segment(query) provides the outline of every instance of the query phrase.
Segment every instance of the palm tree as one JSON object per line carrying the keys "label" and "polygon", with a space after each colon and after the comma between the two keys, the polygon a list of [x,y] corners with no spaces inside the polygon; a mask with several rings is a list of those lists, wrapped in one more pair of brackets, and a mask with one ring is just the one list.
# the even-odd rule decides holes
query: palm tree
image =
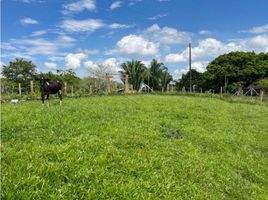
{"label": "palm tree", "polygon": [[146,84],[148,82],[149,84],[150,87],[155,90],[161,90],[162,86],[161,81],[163,72],[166,71],[167,71],[167,69],[164,65],[163,63],[159,63],[157,60],[153,59],[150,64],[149,73],[151,75],[147,76],[149,77],[149,81],[148,81],[148,77],[146,80]]}
{"label": "palm tree", "polygon": [[167,89],[167,85],[174,79],[172,77],[167,70],[166,70],[162,72],[161,79],[161,86],[164,90],[165,92]]}
{"label": "palm tree", "polygon": [[[143,82],[145,73],[146,72],[146,68],[144,64],[140,61],[136,60],[131,60],[133,61],[128,61],[122,64],[121,63],[121,68],[124,70],[120,73],[123,74],[127,74],[129,77],[129,83],[133,85],[133,89],[138,90],[139,90],[142,82]],[[124,80],[123,81],[124,83]]]}

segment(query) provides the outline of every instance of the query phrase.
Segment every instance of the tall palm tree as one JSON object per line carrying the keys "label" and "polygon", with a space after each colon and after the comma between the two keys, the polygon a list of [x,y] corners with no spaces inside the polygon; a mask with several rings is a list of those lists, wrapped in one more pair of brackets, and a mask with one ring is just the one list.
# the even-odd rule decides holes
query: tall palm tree
{"label": "tall palm tree", "polygon": [[172,77],[167,70],[166,70],[162,72],[161,79],[161,87],[165,90],[163,91],[167,91],[167,85],[174,79]]}
{"label": "tall palm tree", "polygon": [[150,72],[149,80],[150,81],[146,80],[149,84],[150,87],[155,90],[161,90],[162,86],[161,84],[162,74],[165,71],[167,71],[167,69],[164,65],[164,64],[157,61],[158,60],[153,59],[150,64],[149,72]]}
{"label": "tall palm tree", "polygon": [[133,61],[128,61],[124,63],[121,64],[121,67],[123,71],[120,73],[125,74],[127,74],[129,77],[129,83],[133,85],[133,89],[138,90],[140,89],[141,83],[142,83],[144,79],[144,75],[146,71],[146,68],[144,64],[140,61],[136,60],[131,60]]}

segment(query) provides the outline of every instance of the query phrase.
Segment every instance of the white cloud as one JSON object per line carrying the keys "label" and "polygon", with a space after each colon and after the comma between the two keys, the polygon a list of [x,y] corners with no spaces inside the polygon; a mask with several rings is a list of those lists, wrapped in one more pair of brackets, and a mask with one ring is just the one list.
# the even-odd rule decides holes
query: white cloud
{"label": "white cloud", "polygon": [[96,5],[95,0],[80,0],[78,1],[66,4],[62,7],[65,9],[61,12],[64,14],[76,13],[80,12],[84,10],[94,11],[96,9]]}
{"label": "white cloud", "polygon": [[98,65],[92,61],[91,60],[87,60],[89,61],[84,62],[84,65],[86,69],[91,70],[93,71],[98,69]]}
{"label": "white cloud", "polygon": [[54,70],[56,69],[57,65],[58,64],[50,62],[46,62],[45,61],[44,66],[49,69]]}
{"label": "white cloud", "polygon": [[[115,72],[119,70],[121,68],[117,67],[121,64],[120,63],[116,58],[112,57],[101,61],[100,64],[101,65],[102,65],[108,69],[109,69],[110,72]],[[86,60],[88,61],[84,62],[84,66],[88,69],[90,69],[94,70],[98,69],[98,64],[90,60]]]}
{"label": "white cloud", "polygon": [[265,25],[256,27],[253,27],[253,28],[248,31],[255,34],[259,34],[268,33],[268,24]]}
{"label": "white cloud", "polygon": [[179,68],[181,69],[176,69],[172,74],[173,78],[176,79],[180,79],[182,75],[182,74],[186,74],[188,71],[188,69],[186,69],[182,68],[184,69]]}
{"label": "white cloud", "polygon": [[44,0],[13,0],[15,1],[23,3],[43,3],[46,1]]}
{"label": "white cloud", "polygon": [[[226,53],[233,51],[237,51],[243,49],[241,45],[237,43],[232,42],[230,43],[226,43],[226,44],[220,41],[213,38],[209,38],[199,41],[197,46],[192,48],[192,59],[194,60],[198,60],[210,57],[215,57],[221,54]],[[167,62],[175,63],[187,61],[188,57],[188,48],[187,48],[180,53],[170,54],[166,55],[165,60]]]}
{"label": "white cloud", "polygon": [[43,35],[47,33],[47,30],[38,30],[40,31],[36,31],[31,34],[31,36],[36,37],[34,36],[39,36]]}
{"label": "white cloud", "polygon": [[198,71],[198,72],[202,72],[202,73],[206,70],[207,64],[208,66],[209,61],[199,61],[197,62],[193,62],[192,65],[192,69],[194,69]]}
{"label": "white cloud", "polygon": [[192,55],[193,59],[197,59],[202,58],[205,56],[216,56],[220,54],[222,52],[224,52],[224,44],[220,41],[217,40],[213,38],[207,38],[207,39],[199,41],[198,46],[193,48],[192,51]]}
{"label": "white cloud", "polygon": [[65,57],[59,56],[52,56],[47,59],[54,62],[55,61],[61,61],[65,60]]}
{"label": "white cloud", "polygon": [[159,19],[167,16],[166,12],[165,14],[158,14],[154,16],[147,18],[150,20],[158,20]]}
{"label": "white cloud", "polygon": [[96,49],[93,50],[89,49],[82,49],[80,48],[76,50],[79,52],[80,54],[80,52],[84,53],[88,55],[95,55],[99,54],[100,51]]}
{"label": "white cloud", "polygon": [[1,44],[1,49],[6,50],[16,50],[16,48],[9,43],[3,42]]}
{"label": "white cloud", "polygon": [[167,56],[166,54],[165,61],[165,62],[172,63],[177,63],[184,62],[188,59],[182,54],[168,54]]}
{"label": "white cloud", "polygon": [[102,63],[102,64],[110,69],[110,71],[115,73],[119,71],[120,70],[121,70],[119,66],[120,66],[120,64],[119,60],[116,60],[118,59],[112,57],[112,58],[105,59]]}
{"label": "white cloud", "polygon": [[94,32],[94,31],[103,27],[105,27],[105,24],[101,21],[103,20],[94,19],[78,20],[70,19],[66,19],[68,20],[64,20],[61,24],[60,27],[67,31],[72,32]]}
{"label": "white cloud", "polygon": [[116,29],[131,28],[135,26],[135,24],[126,25],[126,24],[113,23],[109,25],[104,23],[102,20],[96,19],[75,20],[73,20],[75,19],[67,19],[63,21],[62,20],[60,27],[64,29],[65,31],[74,32],[88,32],[90,33],[102,28]]}
{"label": "white cloud", "polygon": [[38,24],[40,23],[36,20],[28,17],[26,17],[20,20],[21,24],[25,25],[28,24]]}
{"label": "white cloud", "polygon": [[[0,61],[0,71],[2,71],[2,69],[5,64],[4,62]],[[3,77],[1,73],[0,76],[1,79]]]}
{"label": "white cloud", "polygon": [[116,73],[120,70],[122,70],[119,67],[120,63],[119,60],[113,57],[103,60],[100,61],[99,64],[90,60],[88,60],[85,62],[84,63],[85,68],[86,68],[89,75],[92,76],[105,76],[106,73],[110,73],[112,74]]}
{"label": "white cloud", "polygon": [[0,66],[1,68],[6,64],[4,62],[0,61]]}
{"label": "white cloud", "polygon": [[[193,62],[191,66],[192,66],[192,69],[194,69],[198,71],[198,72],[202,72],[202,73],[206,70],[207,64],[208,66],[209,61],[200,61],[196,62]],[[182,74],[186,74],[189,70],[189,66],[185,66],[187,67],[176,69],[172,74],[172,76],[176,79],[180,79],[182,75]]]}
{"label": "white cloud", "polygon": [[158,45],[143,38],[142,36],[134,35],[131,34],[122,38],[121,40],[117,42],[117,50],[121,53],[131,55],[145,55],[143,56],[153,55],[158,53]]}
{"label": "white cloud", "polygon": [[72,47],[74,45],[75,39],[65,35],[62,35],[51,41],[42,38],[32,39],[12,39],[9,41],[10,45],[15,46],[16,46],[15,52],[8,54],[13,57],[17,55],[22,55],[22,57],[37,55],[51,55],[56,56],[65,53],[63,53],[59,51],[60,49]]}
{"label": "white cloud", "polygon": [[65,67],[68,69],[75,69],[73,70],[80,68],[81,64],[81,60],[82,61],[87,58],[86,54],[82,53],[78,53],[74,54],[73,53],[69,53],[65,58]]}
{"label": "white cloud", "polygon": [[112,3],[110,7],[111,10],[118,8],[122,6],[122,1],[116,1]]}
{"label": "white cloud", "polygon": [[211,32],[207,30],[203,30],[199,31],[199,34],[202,35],[207,35],[211,34]]}
{"label": "white cloud", "polygon": [[257,36],[247,39],[241,41],[241,42],[244,46],[245,49],[251,50],[268,52],[268,35],[257,35]]}
{"label": "white cloud", "polygon": [[153,25],[145,30],[144,32],[147,37],[151,38],[155,41],[157,41],[164,44],[186,44],[190,42],[191,40],[190,34],[185,32],[180,32],[175,29],[176,28],[166,27],[161,28],[156,24]]}
{"label": "white cloud", "polygon": [[135,27],[135,24],[128,25],[116,23],[112,23],[114,24],[110,24],[109,27],[109,28],[114,29],[130,28]]}
{"label": "white cloud", "polygon": [[133,6],[137,4],[138,3],[142,2],[144,0],[130,0],[129,6]]}

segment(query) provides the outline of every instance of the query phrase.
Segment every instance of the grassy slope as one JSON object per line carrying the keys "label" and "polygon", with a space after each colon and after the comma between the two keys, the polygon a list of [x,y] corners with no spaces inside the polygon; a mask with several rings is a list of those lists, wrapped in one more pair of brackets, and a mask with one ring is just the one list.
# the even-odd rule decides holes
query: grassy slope
{"label": "grassy slope", "polygon": [[[2,161],[1,166],[2,198],[25,199],[49,198],[76,199],[86,198],[97,199],[190,199],[220,199],[224,198],[237,199],[268,199],[268,107],[264,106],[230,103],[208,98],[202,98],[166,96],[129,96],[127,100],[124,96],[67,99],[60,108],[55,100],[50,107],[41,107],[41,102],[29,102],[18,105],[2,105],[2,144],[1,153]],[[173,133],[178,134],[178,139],[165,137]],[[132,99],[140,103],[135,104]]]}

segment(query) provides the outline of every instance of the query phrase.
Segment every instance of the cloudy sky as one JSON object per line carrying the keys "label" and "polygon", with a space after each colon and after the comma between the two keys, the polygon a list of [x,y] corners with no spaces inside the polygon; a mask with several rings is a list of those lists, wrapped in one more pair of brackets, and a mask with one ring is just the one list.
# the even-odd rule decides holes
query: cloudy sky
{"label": "cloudy sky", "polygon": [[80,77],[87,76],[87,68],[93,68],[98,64],[104,64],[115,70],[126,60],[135,59],[142,60],[146,65],[154,57],[165,64],[176,79],[187,70],[188,43],[191,42],[193,47],[193,67],[202,72],[210,61],[221,54],[236,50],[262,52],[268,52],[268,0],[262,0],[127,0],[123,1],[100,0],[1,0],[1,65],[7,63],[17,57],[21,57],[32,61],[38,66],[39,70],[45,72],[60,69],[74,69]]}

